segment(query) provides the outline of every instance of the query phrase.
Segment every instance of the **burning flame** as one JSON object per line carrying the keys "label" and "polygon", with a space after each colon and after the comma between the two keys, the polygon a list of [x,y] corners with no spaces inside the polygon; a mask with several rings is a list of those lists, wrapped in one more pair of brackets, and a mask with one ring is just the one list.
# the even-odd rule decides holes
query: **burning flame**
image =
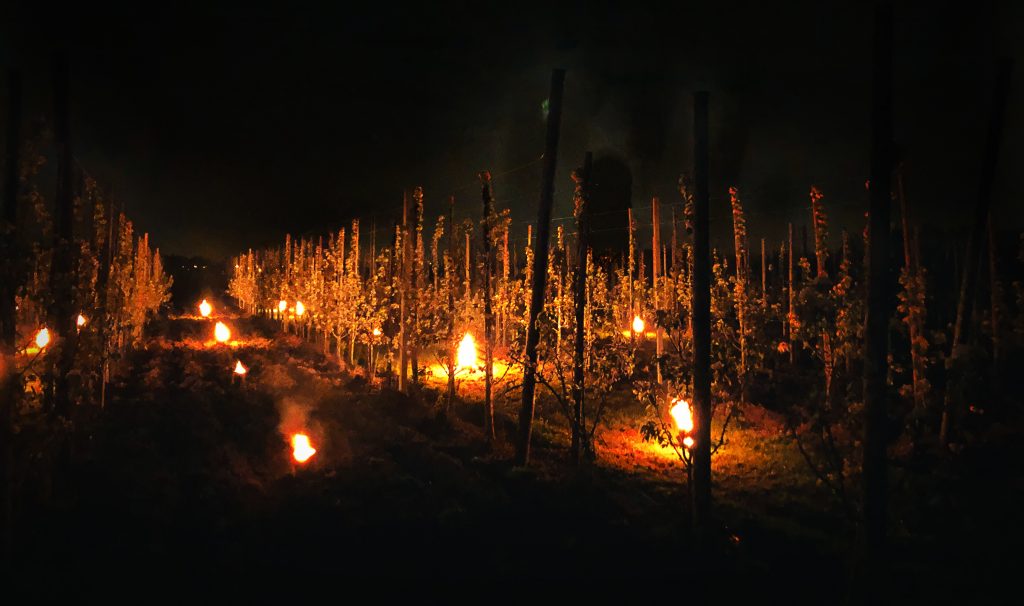
{"label": "burning flame", "polygon": [[632,328],[633,332],[638,333],[643,333],[645,328],[645,323],[642,318],[637,314],[632,321]]}
{"label": "burning flame", "polygon": [[226,343],[231,337],[231,332],[229,328],[221,322],[217,322],[215,326],[214,335],[216,341],[220,343]]}
{"label": "burning flame", "polygon": [[80,314],[77,316],[76,323],[77,327],[81,328],[85,326],[87,322],[87,318],[84,315]]}
{"label": "burning flame", "polygon": [[374,328],[372,332],[373,336],[378,337],[382,334],[380,329],[378,328]]}
{"label": "burning flame", "polygon": [[205,317],[209,317],[212,311],[212,306],[208,303],[206,299],[203,299],[199,306],[200,315],[205,318]]}
{"label": "burning flame", "polygon": [[293,458],[300,463],[304,463],[317,452],[311,445],[309,437],[306,434],[298,433],[293,435],[291,441],[293,449]]}
{"label": "burning flame", "polygon": [[305,306],[301,301],[297,301],[295,307],[295,315],[301,317],[305,312]]}
{"label": "burning flame", "polygon": [[673,418],[679,430],[685,433],[693,432],[694,425],[689,403],[685,400],[676,398],[670,410],[670,414]]}
{"label": "burning flame", "polygon": [[459,344],[457,352],[457,369],[475,369],[478,365],[478,361],[476,345],[475,341],[471,334],[467,332]]}
{"label": "burning flame", "polygon": [[41,349],[45,348],[50,342],[50,334],[47,328],[43,328],[39,330],[35,338],[35,343],[38,348]]}
{"label": "burning flame", "polygon": [[[679,398],[673,399],[673,404],[670,409],[670,414],[673,418],[679,431],[684,434],[689,434],[694,430],[694,425],[691,408],[689,404],[686,400]],[[685,448],[690,449],[694,444],[693,438],[689,435],[684,435],[682,442]]]}
{"label": "burning flame", "polygon": [[278,304],[278,308],[279,312],[284,312],[287,308],[287,302],[284,300],[280,300]]}
{"label": "burning flame", "polygon": [[247,375],[248,370],[240,361],[236,361],[236,365],[233,372],[237,375],[242,376]]}

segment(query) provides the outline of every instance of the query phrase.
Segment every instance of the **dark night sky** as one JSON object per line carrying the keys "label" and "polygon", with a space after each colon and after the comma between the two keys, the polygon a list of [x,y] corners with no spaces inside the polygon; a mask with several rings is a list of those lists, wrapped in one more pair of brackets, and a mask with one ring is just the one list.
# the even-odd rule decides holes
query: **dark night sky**
{"label": "dark night sky", "polygon": [[[358,216],[388,225],[400,206],[402,188],[424,185],[430,224],[451,192],[460,198],[464,214],[477,213],[476,171],[495,172],[499,203],[513,207],[518,230],[535,217],[543,136],[542,110],[552,66],[568,68],[555,216],[569,215],[570,172],[589,148],[604,165],[624,165],[632,176],[632,204],[646,207],[652,194],[674,203],[676,177],[691,166],[691,92],[711,90],[715,228],[728,230],[725,187],[738,185],[750,215],[752,237],[781,238],[785,221],[807,222],[807,191],[812,183],[824,190],[832,217],[859,233],[866,202],[871,18],[869,2],[580,3],[559,8],[531,3],[398,6],[389,2],[301,9],[294,3],[276,3],[273,11],[209,3],[154,12],[140,4],[105,7],[92,3],[60,18],[37,4],[1,9],[0,63],[26,70],[33,118],[50,111],[48,59],[59,38],[71,47],[74,151],[82,164],[127,204],[129,213],[165,252],[219,256],[277,241],[286,232],[322,233]],[[1012,55],[1017,60],[994,209],[1001,225],[1018,228],[1024,223],[1020,202],[1024,188],[1014,174],[1024,156],[1022,94],[1024,7],[1009,0],[941,11],[934,2],[896,3],[896,133],[907,162],[907,191],[929,230],[960,230],[976,192],[995,54]]]}

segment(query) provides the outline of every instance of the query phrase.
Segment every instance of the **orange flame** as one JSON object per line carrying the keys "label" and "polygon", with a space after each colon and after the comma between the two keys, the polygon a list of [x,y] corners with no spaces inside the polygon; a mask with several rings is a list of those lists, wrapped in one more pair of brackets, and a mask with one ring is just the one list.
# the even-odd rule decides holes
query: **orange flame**
{"label": "orange flame", "polygon": [[216,341],[220,343],[226,343],[231,337],[231,332],[229,328],[223,323],[218,321],[215,326],[214,335]]}
{"label": "orange flame", "polygon": [[477,350],[475,341],[471,334],[467,332],[459,344],[457,352],[457,369],[467,369],[474,370],[478,365]]}
{"label": "orange flame", "polygon": [[38,348],[41,349],[45,348],[50,342],[50,334],[47,328],[43,328],[39,330],[35,338],[35,343]]}
{"label": "orange flame", "polygon": [[372,332],[373,336],[378,337],[382,334],[380,329],[378,328],[374,328]]}
{"label": "orange flame", "polygon": [[77,327],[80,328],[85,326],[87,322],[87,318],[84,315],[80,314],[77,316],[76,323]]}
{"label": "orange flame", "polygon": [[293,449],[293,458],[300,463],[304,463],[314,455],[317,451],[313,448],[307,435],[302,433],[293,434],[291,441]]}
{"label": "orange flame", "polygon": [[240,361],[236,361],[236,365],[233,372],[237,375],[242,376],[247,375],[248,370]]}
{"label": "orange flame", "polygon": [[295,312],[297,316],[301,317],[305,312],[305,306],[301,301],[297,301],[295,307]]}
{"label": "orange flame", "polygon": [[642,318],[637,314],[632,321],[632,328],[633,332],[638,333],[643,333],[645,328],[645,323]]}
{"label": "orange flame", "polygon": [[692,432],[694,428],[692,413],[689,403],[685,400],[680,398],[676,398],[670,410],[670,414],[673,418],[679,431],[686,433]]}
{"label": "orange flame", "polygon": [[209,317],[212,311],[212,306],[208,303],[206,299],[203,299],[199,306],[200,315],[205,318],[205,317]]}
{"label": "orange flame", "polygon": [[284,312],[287,308],[287,302],[284,300],[280,300],[278,304],[278,311],[280,312]]}

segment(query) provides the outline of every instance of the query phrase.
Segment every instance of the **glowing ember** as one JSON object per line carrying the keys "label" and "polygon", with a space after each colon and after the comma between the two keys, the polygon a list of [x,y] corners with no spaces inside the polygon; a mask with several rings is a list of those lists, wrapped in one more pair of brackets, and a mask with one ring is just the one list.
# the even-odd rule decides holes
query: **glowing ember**
{"label": "glowing ember", "polygon": [[216,341],[220,343],[226,343],[231,337],[231,332],[229,328],[221,322],[217,322],[215,326],[214,335]]}
{"label": "glowing ember", "polygon": [[685,433],[693,431],[694,426],[691,409],[689,403],[685,400],[676,398],[670,410],[670,414],[673,418],[679,430]]}
{"label": "glowing ember", "polygon": [[248,370],[240,361],[236,361],[236,365],[233,372],[237,375],[242,376],[247,375]]}
{"label": "glowing ember", "polygon": [[632,328],[633,332],[638,333],[643,333],[645,328],[645,323],[641,317],[638,315],[633,318],[632,324]]}
{"label": "glowing ember", "polygon": [[291,441],[293,449],[293,458],[300,463],[304,463],[314,455],[317,451],[311,445],[309,437],[305,434],[299,433],[293,435]]}
{"label": "glowing ember", "polygon": [[80,328],[86,325],[87,321],[87,317],[86,319],[82,314],[78,314],[76,322],[76,325]]}
{"label": "glowing ember", "polygon": [[209,317],[212,311],[212,306],[204,299],[199,305],[199,309],[201,317]]}
{"label": "glowing ember", "polygon": [[478,365],[477,349],[474,339],[471,334],[467,332],[459,344],[457,352],[457,369],[475,369]]}
{"label": "glowing ember", "polygon": [[50,334],[47,328],[42,328],[37,334],[35,338],[35,343],[38,348],[41,349],[45,348],[50,342]]}
{"label": "glowing ember", "polygon": [[287,302],[284,300],[280,300],[278,304],[278,308],[279,312],[284,312],[287,308]]}
{"label": "glowing ember", "polygon": [[300,317],[305,314],[305,309],[304,305],[301,301],[297,301],[295,307],[295,314]]}

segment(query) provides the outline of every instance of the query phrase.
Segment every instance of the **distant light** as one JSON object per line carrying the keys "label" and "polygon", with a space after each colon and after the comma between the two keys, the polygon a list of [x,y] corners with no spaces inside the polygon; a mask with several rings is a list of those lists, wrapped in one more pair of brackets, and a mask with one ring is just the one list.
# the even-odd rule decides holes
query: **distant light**
{"label": "distant light", "polygon": [[83,316],[85,315],[80,314],[77,317],[76,323],[79,328],[85,326],[87,322],[87,318]]}
{"label": "distant light", "polygon": [[248,370],[240,361],[236,361],[236,365],[233,372],[237,375],[242,376],[247,375]]}
{"label": "distant light", "polygon": [[295,311],[296,315],[301,317],[305,312],[305,308],[304,304],[300,301],[297,301],[295,307]]}
{"label": "distant light", "polygon": [[638,333],[643,333],[645,328],[645,323],[641,317],[638,315],[633,318],[632,324],[632,328],[633,332]]}
{"label": "distant light", "polygon": [[208,303],[206,299],[203,299],[199,306],[199,310],[202,317],[209,317],[212,311],[212,306]]}
{"label": "distant light", "polygon": [[687,449],[692,448],[693,444],[694,446],[694,441],[692,437],[687,436],[683,440],[683,444]]}
{"label": "distant light", "polygon": [[45,348],[50,342],[50,334],[47,328],[43,328],[39,330],[35,338],[35,343],[38,348],[41,349]]}
{"label": "distant light", "polygon": [[280,300],[278,304],[278,308],[279,312],[284,312],[287,308],[287,302],[284,300]]}
{"label": "distant light", "polygon": [[373,336],[375,336],[376,337],[381,335],[382,334],[380,329],[378,328],[374,328],[372,332]]}

